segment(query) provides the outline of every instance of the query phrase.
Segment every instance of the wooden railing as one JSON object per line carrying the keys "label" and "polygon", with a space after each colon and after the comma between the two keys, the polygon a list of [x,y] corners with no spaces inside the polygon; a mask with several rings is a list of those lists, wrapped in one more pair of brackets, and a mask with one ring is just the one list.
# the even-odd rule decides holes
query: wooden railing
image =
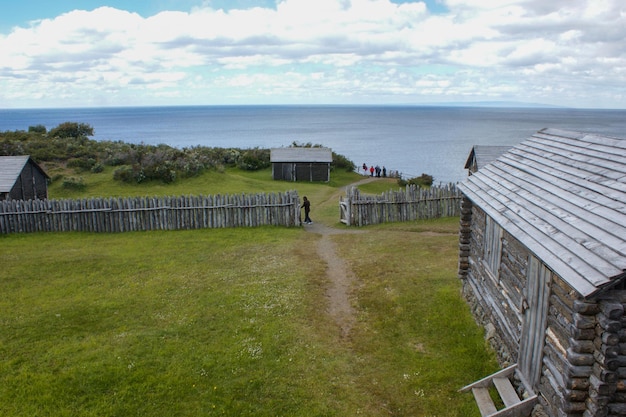
{"label": "wooden railing", "polygon": [[421,188],[414,186],[407,186],[404,190],[390,191],[377,195],[369,195],[363,194],[356,188],[350,188],[345,198],[340,199],[340,219],[342,223],[353,226],[361,226],[389,222],[396,222],[445,217],[454,217],[460,215],[461,194],[453,183],[446,186],[439,186],[428,188]]}
{"label": "wooden railing", "polygon": [[0,201],[0,233],[56,232],[75,231],[100,232],[120,232],[133,231],[241,227],[252,227],[266,225],[295,226],[299,225],[299,198],[297,192],[290,191],[284,193],[199,196],[112,198],[98,198],[75,200],[18,200]]}

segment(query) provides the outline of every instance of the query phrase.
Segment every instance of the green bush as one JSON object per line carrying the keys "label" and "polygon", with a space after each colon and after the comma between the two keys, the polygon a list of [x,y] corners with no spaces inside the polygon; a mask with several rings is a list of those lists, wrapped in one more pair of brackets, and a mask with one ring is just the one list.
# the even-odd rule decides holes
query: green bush
{"label": "green bush", "polygon": [[332,159],[331,169],[343,169],[347,172],[352,172],[356,170],[356,164],[345,157],[345,156],[337,154],[333,152],[332,155]]}
{"label": "green bush", "polygon": [[46,134],[47,132],[47,130],[45,126],[41,124],[40,124],[33,126],[29,126],[28,131],[30,133]]}
{"label": "green bush", "polygon": [[434,180],[433,176],[423,173],[421,176],[412,178],[405,180],[401,178],[398,179],[398,184],[403,187],[407,185],[414,185],[420,187],[428,187],[432,186]]}
{"label": "green bush", "polygon": [[67,167],[72,168],[76,168],[80,170],[87,171],[91,170],[95,166],[97,162],[94,158],[74,158],[67,161]]}
{"label": "green bush", "polygon": [[[194,177],[208,170],[216,170],[221,172],[230,167],[236,167],[248,171],[255,171],[270,167],[270,150],[258,148],[248,149],[205,147],[201,146],[179,149],[163,144],[156,145],[131,144],[120,141],[97,141],[87,137],[93,135],[93,129],[89,124],[70,122],[65,122],[45,133],[45,126],[39,125],[29,127],[29,131],[0,132],[0,155],[30,155],[38,162],[53,162],[82,171],[102,172],[105,166],[121,167],[113,172],[113,178],[118,181],[133,183],[155,180],[170,183],[180,178]],[[355,165],[344,156],[333,153],[332,169],[344,169],[348,172],[354,171]],[[312,147],[322,147],[322,145],[300,144],[295,143],[291,146]]]}
{"label": "green bush", "polygon": [[91,167],[90,171],[93,173],[99,173],[104,171],[104,167],[101,163],[97,162]]}
{"label": "green bush", "polygon": [[139,165],[136,164],[132,166],[123,166],[115,170],[113,176],[114,180],[123,182],[128,183],[140,183],[144,181],[146,177],[143,171]]}
{"label": "green bush", "polygon": [[64,179],[62,183],[62,187],[65,189],[71,190],[82,191],[86,188],[86,184],[84,183],[84,179],[81,177],[69,177]]}
{"label": "green bush", "polygon": [[65,122],[50,130],[49,134],[51,137],[68,138],[81,138],[94,135],[94,129],[89,124],[72,122]]}
{"label": "green bush", "polygon": [[269,150],[265,149],[254,148],[246,151],[242,154],[238,164],[238,168],[245,170],[254,171],[266,168],[270,166],[270,154]]}
{"label": "green bush", "polygon": [[52,183],[56,182],[62,179],[64,176],[65,175],[59,173],[54,175],[53,175],[50,181]]}

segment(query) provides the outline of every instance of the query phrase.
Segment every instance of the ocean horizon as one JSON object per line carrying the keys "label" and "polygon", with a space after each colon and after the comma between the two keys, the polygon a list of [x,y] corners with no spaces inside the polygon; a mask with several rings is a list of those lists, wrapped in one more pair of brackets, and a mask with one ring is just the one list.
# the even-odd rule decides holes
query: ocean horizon
{"label": "ocean horizon", "polygon": [[463,167],[473,145],[495,145],[514,146],[544,128],[556,128],[626,138],[626,110],[580,109],[553,107],[424,106],[390,105],[225,105],[217,106],[93,107],[80,108],[0,109],[0,131],[28,130],[29,126],[44,125],[48,130],[66,121],[90,124],[95,129],[93,139],[157,145],[164,144],[179,148],[199,146],[242,149],[286,147],[294,143],[326,146],[353,161],[358,168],[363,164],[385,166],[388,171],[397,171],[406,179],[424,174],[433,175],[435,183],[460,182],[467,174]]}

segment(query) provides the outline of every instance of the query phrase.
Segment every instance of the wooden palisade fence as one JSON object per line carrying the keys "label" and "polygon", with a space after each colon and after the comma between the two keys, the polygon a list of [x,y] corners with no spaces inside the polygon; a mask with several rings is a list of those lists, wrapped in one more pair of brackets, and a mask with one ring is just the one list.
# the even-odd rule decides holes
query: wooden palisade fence
{"label": "wooden palisade fence", "polygon": [[350,188],[345,198],[340,200],[341,222],[353,226],[362,226],[390,222],[412,221],[412,220],[459,216],[460,212],[461,194],[453,183],[446,186],[437,186],[429,188],[422,188],[410,185],[406,186],[405,190],[388,191],[379,195],[362,195],[357,188]]}
{"label": "wooden palisade fence", "polygon": [[299,198],[297,192],[290,191],[284,193],[198,196],[159,197],[109,198],[98,198],[75,200],[18,200],[0,201],[0,233],[53,232],[78,231],[95,232],[114,232],[239,227],[250,227],[266,225],[293,226],[299,225]]}

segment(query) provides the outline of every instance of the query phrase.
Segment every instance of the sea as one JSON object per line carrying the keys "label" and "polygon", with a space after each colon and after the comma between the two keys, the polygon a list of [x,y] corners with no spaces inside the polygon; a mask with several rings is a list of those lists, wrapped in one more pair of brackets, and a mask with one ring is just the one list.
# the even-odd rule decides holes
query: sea
{"label": "sea", "polygon": [[473,145],[516,145],[543,128],[556,128],[626,138],[626,110],[517,107],[404,106],[352,106],[260,105],[256,106],[183,106],[33,109],[0,109],[0,131],[28,130],[30,126],[43,125],[50,129],[66,121],[90,124],[95,130],[94,139],[150,144],[165,144],[179,148],[199,146],[242,149],[287,147],[295,143],[325,146],[353,161],[357,167],[377,165],[389,172],[397,172],[404,178],[411,178],[426,174],[433,176],[435,184],[444,184],[462,181],[467,175],[464,165]]}

